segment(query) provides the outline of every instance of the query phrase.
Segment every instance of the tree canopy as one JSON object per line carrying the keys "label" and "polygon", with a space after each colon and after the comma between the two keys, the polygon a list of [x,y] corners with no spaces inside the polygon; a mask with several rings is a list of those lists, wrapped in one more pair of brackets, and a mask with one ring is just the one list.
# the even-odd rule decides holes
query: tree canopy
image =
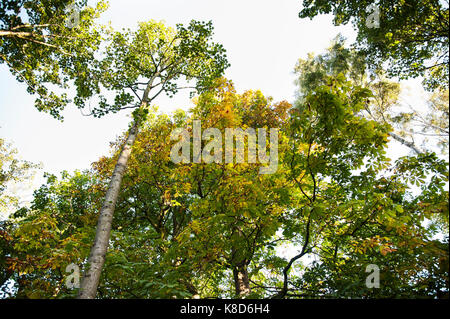
{"label": "tree canopy", "polygon": [[[296,107],[284,101],[275,103],[258,91],[236,92],[231,82],[224,79],[216,82],[216,88],[199,95],[191,112],[177,111],[170,116],[152,111],[143,123],[124,176],[111,233],[111,241],[98,291],[98,298],[249,297],[261,298],[386,297],[443,297],[448,291],[448,238],[438,239],[434,236],[448,228],[448,191],[444,189],[448,179],[448,164],[431,153],[403,157],[394,162],[386,158],[385,151],[391,126],[359,116],[371,91],[356,85],[339,75],[325,79],[325,84],[309,92]],[[37,191],[31,208],[19,210],[5,233],[7,247],[11,250],[4,264],[15,283],[16,297],[63,298],[73,296],[75,292],[66,288],[64,269],[68,263],[84,264],[95,232],[96,216],[112,170],[126,135],[114,142],[111,155],[98,160],[89,171],[48,177],[48,182]],[[196,163],[174,164],[169,157],[174,142],[170,137],[173,128],[191,126],[194,119],[202,119],[202,129],[215,126],[223,132],[226,127],[280,127],[278,172],[269,175],[259,174],[258,163]],[[368,289],[365,284],[367,264],[380,265],[381,289]],[[415,195],[409,191],[411,184],[419,185],[420,191]],[[287,246],[291,247],[287,256],[280,255],[280,250]]]}
{"label": "tree canopy", "polygon": [[[373,1],[345,0],[334,1],[312,0],[304,0],[302,9],[299,14],[300,18],[312,18],[320,14],[333,14],[335,25],[352,23],[358,32],[356,47],[363,53],[371,65],[379,68],[383,62],[388,62],[389,67],[385,68],[390,76],[397,76],[402,79],[412,77],[425,76],[424,84],[430,91],[439,87],[447,88],[449,84],[449,12],[448,1],[432,0],[418,0],[395,1],[385,0],[377,1],[374,5]],[[376,23],[371,23],[373,19],[377,19]]]}
{"label": "tree canopy", "polygon": [[[25,83],[28,93],[35,95],[35,105],[38,110],[48,112],[55,118],[62,119],[61,111],[71,100],[64,90],[69,88],[75,74],[79,72],[82,62],[93,59],[101,41],[101,29],[93,23],[106,8],[106,4],[102,0],[98,2],[95,8],[86,6],[87,0],[74,1],[68,0],[34,1],[14,0],[0,2],[0,63],[4,63],[19,82]],[[76,21],[70,22],[76,13]]]}

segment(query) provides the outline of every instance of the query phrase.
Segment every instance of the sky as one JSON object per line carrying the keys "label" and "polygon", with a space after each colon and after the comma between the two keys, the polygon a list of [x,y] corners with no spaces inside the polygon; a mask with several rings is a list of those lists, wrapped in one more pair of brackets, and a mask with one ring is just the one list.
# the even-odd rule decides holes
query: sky
{"label": "sky", "polygon": [[[138,22],[152,20],[165,21],[167,25],[174,26],[178,23],[187,23],[191,20],[212,20],[215,32],[214,41],[222,44],[226,50],[231,67],[226,71],[225,76],[233,81],[238,92],[250,89],[259,89],[267,96],[272,96],[275,101],[286,100],[293,103],[295,91],[293,68],[299,58],[306,58],[309,52],[322,53],[330,44],[332,39],[340,33],[348,39],[349,43],[353,42],[356,35],[351,25],[335,27],[332,22],[332,16],[322,15],[311,20],[298,18],[298,13],[301,9],[301,0],[230,0],[226,1],[208,0],[130,0],[126,1],[110,0],[110,6],[98,22],[105,23],[109,21],[116,30],[123,28],[136,28]],[[18,149],[20,157],[29,161],[42,164],[42,170],[37,176],[35,186],[43,182],[42,172],[57,174],[63,170],[86,169],[101,156],[109,154],[109,143],[126,130],[131,119],[127,110],[119,113],[108,115],[100,119],[83,116],[74,105],[69,105],[64,113],[64,123],[54,119],[48,114],[38,112],[34,107],[34,98],[27,93],[25,85],[17,82],[3,63],[0,67],[0,137],[11,143]],[[178,108],[187,109],[192,106],[188,92],[181,92],[171,99],[163,95],[155,101],[161,112],[168,113]]]}

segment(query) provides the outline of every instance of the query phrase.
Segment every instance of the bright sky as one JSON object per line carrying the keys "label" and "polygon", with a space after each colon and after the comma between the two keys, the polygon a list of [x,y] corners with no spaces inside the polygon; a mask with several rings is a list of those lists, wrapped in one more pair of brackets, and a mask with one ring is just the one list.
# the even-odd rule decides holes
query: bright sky
{"label": "bright sky", "polygon": [[[275,101],[284,100],[293,101],[295,91],[293,69],[298,58],[306,58],[308,52],[322,53],[339,32],[349,39],[349,43],[353,42],[355,34],[351,26],[333,27],[331,16],[319,16],[313,20],[297,18],[301,7],[301,0],[230,0],[226,1],[208,0],[149,0],[145,1],[131,0],[125,1],[111,0],[109,9],[102,17],[101,22],[111,21],[113,28],[135,28],[138,22],[152,19],[163,20],[169,25],[173,26],[177,23],[188,23],[191,19],[204,20],[212,20],[215,30],[214,40],[224,45],[231,66],[226,73],[226,77],[233,80],[239,93],[247,89],[259,89],[266,95],[273,96]],[[47,114],[38,112],[33,105],[34,98],[28,94],[24,85],[16,81],[4,64],[0,66],[0,137],[12,142],[19,151],[21,158],[34,162],[43,164],[43,171],[57,174],[64,169],[70,171],[87,168],[102,155],[109,154],[109,142],[113,140],[126,129],[129,121],[129,111],[109,115],[100,119],[85,117],[72,105],[68,107],[64,113],[65,121],[61,123]],[[188,109],[191,105],[187,91],[171,99],[162,96],[156,102],[162,112],[169,112],[178,108]]]}

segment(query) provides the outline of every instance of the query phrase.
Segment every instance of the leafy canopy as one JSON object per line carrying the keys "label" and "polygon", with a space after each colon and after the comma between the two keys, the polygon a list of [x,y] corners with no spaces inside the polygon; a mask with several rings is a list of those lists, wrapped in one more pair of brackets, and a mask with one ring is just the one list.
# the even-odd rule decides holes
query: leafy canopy
{"label": "leafy canopy", "polygon": [[[171,116],[149,112],[134,146],[117,205],[106,262],[98,290],[100,298],[241,297],[235,274],[249,278],[249,297],[313,298],[330,297],[441,297],[448,293],[448,238],[436,239],[448,226],[448,163],[431,154],[407,156],[393,162],[386,157],[385,150],[390,126],[359,116],[372,92],[349,81],[342,75],[324,77],[323,84],[307,92],[295,107],[286,102],[275,103],[258,91],[236,92],[231,82],[224,79],[217,81],[214,87],[195,98],[195,106],[190,112],[176,111]],[[89,172],[65,174],[59,179],[53,176],[36,192],[31,209],[20,209],[4,227],[2,243],[5,248],[4,273],[14,284],[13,297],[71,298],[77,293],[65,287],[65,266],[70,263],[84,265],[93,238],[98,210],[123,141],[122,136],[113,145],[112,154],[97,161]],[[175,128],[191,127],[194,119],[202,120],[202,129],[215,126],[222,132],[227,127],[279,127],[279,163],[277,173],[261,176],[258,163],[197,163],[175,164],[170,159],[171,147],[176,143],[169,138]],[[381,289],[366,288],[367,264],[380,265]],[[410,185],[416,185],[420,191],[412,193]],[[305,258],[314,256],[315,262],[307,262]],[[288,254],[280,252],[290,246]]]}
{"label": "leafy canopy", "polygon": [[[35,105],[38,110],[50,113],[55,118],[62,119],[61,111],[71,101],[63,90],[68,88],[78,65],[83,61],[92,60],[101,40],[101,29],[94,24],[94,20],[106,9],[106,3],[100,0],[94,8],[86,6],[87,0],[72,1],[67,0],[32,1],[26,0],[10,0],[0,2],[0,64],[4,63],[19,82],[26,83],[27,92],[36,96]],[[76,10],[80,13],[77,25],[71,25],[67,23]]]}
{"label": "leafy canopy", "polygon": [[[412,77],[425,76],[424,84],[428,89],[445,88],[449,86],[449,11],[448,2],[437,0],[408,0],[400,1],[382,0],[375,2],[367,0],[339,0],[335,1],[317,0],[304,0],[302,9],[299,14],[300,18],[312,18],[320,14],[334,14],[334,22],[337,26],[351,21],[358,33],[356,47],[367,57],[369,65],[380,67],[384,61],[388,61],[387,73],[391,76],[397,76],[402,79]],[[376,7],[379,12],[379,28],[366,23],[374,13],[374,9],[370,9],[368,5]]]}

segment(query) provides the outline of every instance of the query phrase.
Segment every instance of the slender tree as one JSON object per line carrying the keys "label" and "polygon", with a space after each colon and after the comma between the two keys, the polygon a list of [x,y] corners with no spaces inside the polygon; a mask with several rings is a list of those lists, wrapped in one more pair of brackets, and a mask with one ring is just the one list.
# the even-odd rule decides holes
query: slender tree
{"label": "slender tree", "polygon": [[90,111],[93,116],[100,116],[128,108],[134,108],[133,120],[114,169],[99,216],[96,234],[88,261],[88,268],[82,280],[78,298],[95,298],[96,292],[108,245],[115,206],[119,194],[121,182],[141,123],[154,99],[163,92],[173,96],[182,86],[178,83],[180,79],[197,81],[191,88],[201,91],[209,87],[214,79],[220,76],[228,65],[223,47],[210,41],[213,29],[211,23],[193,21],[187,26],[177,25],[176,30],[165,26],[161,23],[151,21],[146,23],[140,23],[137,32],[111,32],[104,59],[93,62],[83,76],[77,78],[78,94],[75,102],[81,108],[93,94],[100,93],[101,87],[115,94],[114,101],[110,104],[103,94],[99,94],[99,105]]}

